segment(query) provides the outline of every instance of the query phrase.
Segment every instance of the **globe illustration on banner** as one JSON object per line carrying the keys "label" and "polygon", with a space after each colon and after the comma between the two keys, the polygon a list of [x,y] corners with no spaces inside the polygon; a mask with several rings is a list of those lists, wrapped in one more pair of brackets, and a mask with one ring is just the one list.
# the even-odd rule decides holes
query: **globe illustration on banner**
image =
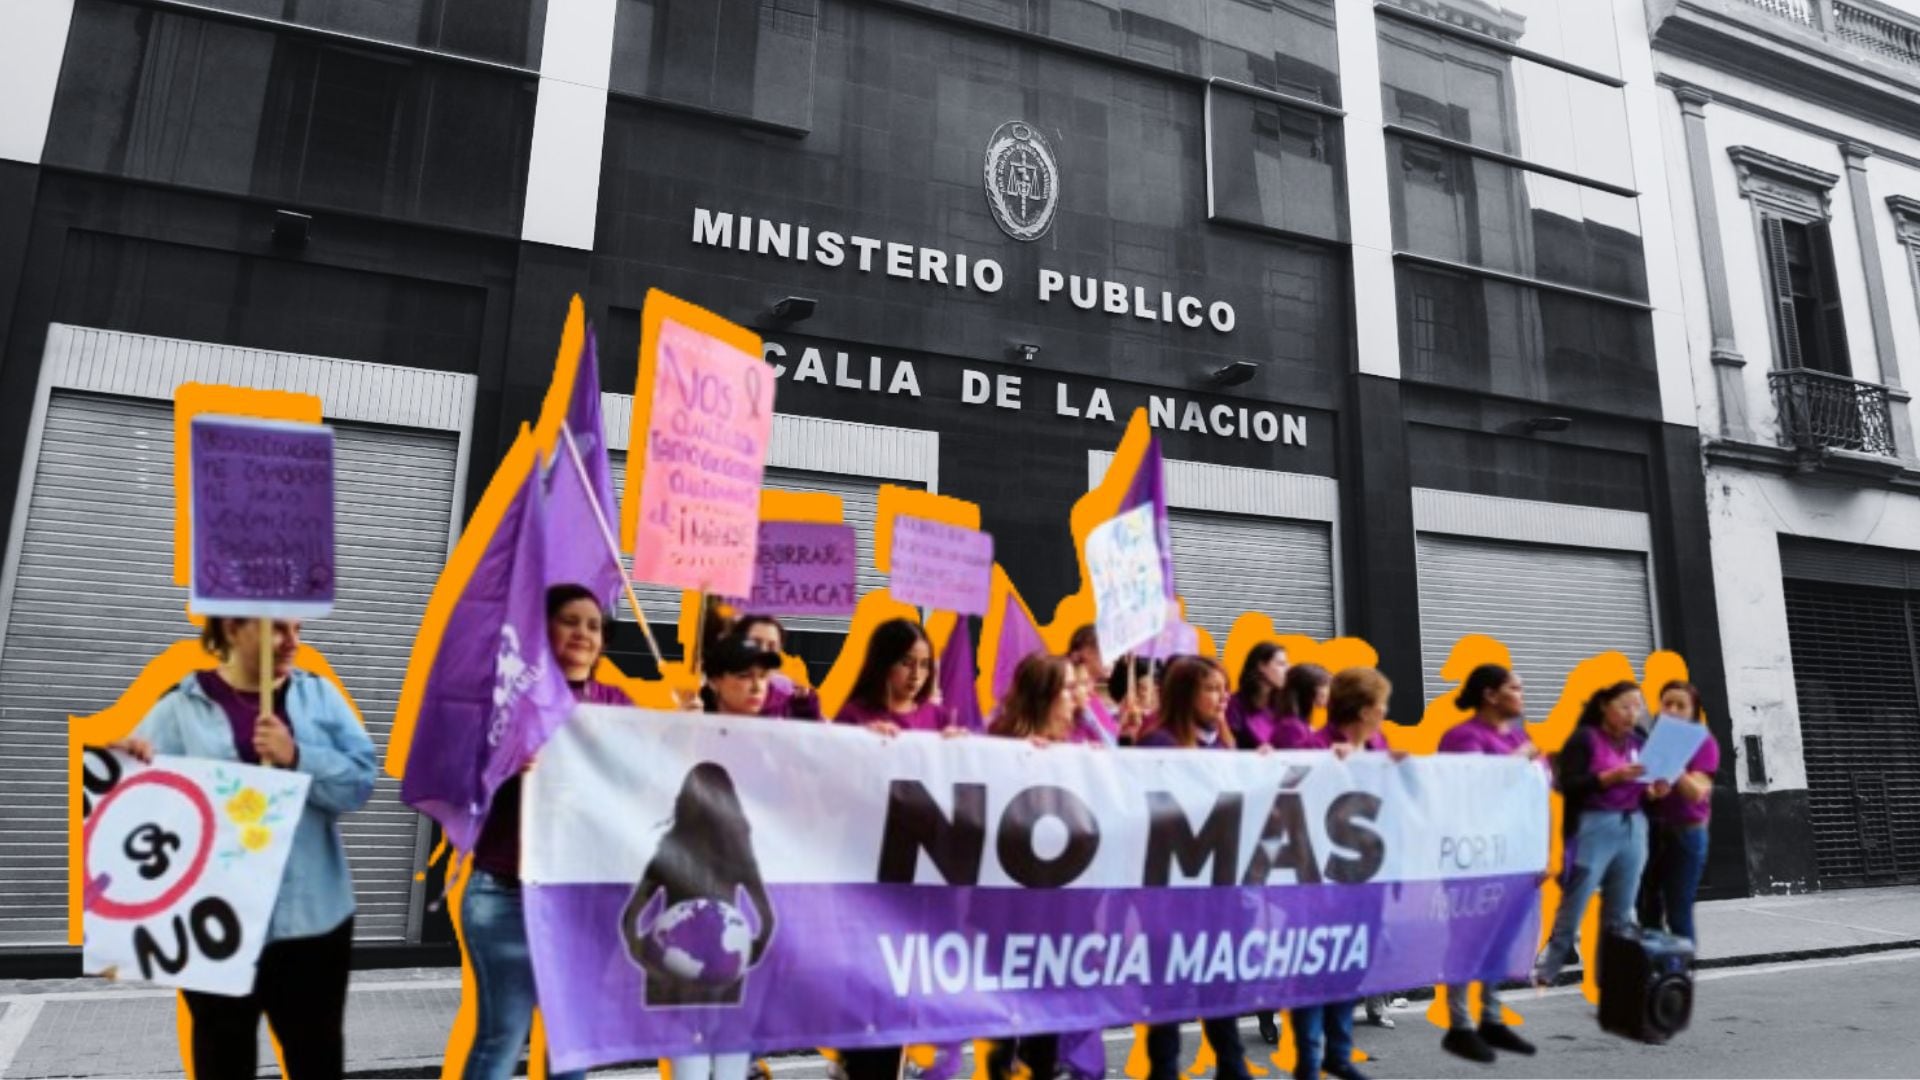
{"label": "globe illustration on banner", "polygon": [[709,986],[723,986],[739,980],[747,968],[752,949],[753,931],[739,910],[724,902],[705,897],[682,902],[666,910],[646,934],[645,947],[650,965],[677,978]]}

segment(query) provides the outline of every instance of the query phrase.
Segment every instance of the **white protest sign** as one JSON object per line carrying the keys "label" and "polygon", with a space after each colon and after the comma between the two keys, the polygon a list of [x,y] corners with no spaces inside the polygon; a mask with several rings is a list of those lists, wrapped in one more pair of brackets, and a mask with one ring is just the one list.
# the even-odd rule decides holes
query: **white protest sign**
{"label": "white protest sign", "polygon": [[151,766],[114,752],[87,747],[83,756],[84,818],[80,857],[84,916],[83,970],[232,997],[250,993],[291,845],[308,794],[309,777],[301,773],[208,759],[157,757]]}
{"label": "white protest sign", "polygon": [[1147,504],[1121,514],[1097,526],[1088,535],[1085,555],[1095,594],[1096,627],[1103,654],[1118,657],[1153,639],[1167,622],[1168,610],[1162,560],[1157,541],[1153,505]]}

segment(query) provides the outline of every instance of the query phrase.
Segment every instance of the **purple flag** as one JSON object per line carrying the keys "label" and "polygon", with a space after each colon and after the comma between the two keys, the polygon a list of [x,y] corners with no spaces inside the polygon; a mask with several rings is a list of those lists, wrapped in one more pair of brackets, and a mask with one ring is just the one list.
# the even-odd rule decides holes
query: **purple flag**
{"label": "purple flag", "polygon": [[954,629],[944,646],[939,661],[938,688],[952,724],[973,731],[981,731],[984,726],[978,704],[976,685],[977,668],[968,618],[961,614],[956,620]]}
{"label": "purple flag", "polygon": [[592,327],[587,328],[561,439],[547,468],[548,543],[544,559],[546,584],[579,584],[593,591],[606,611],[612,612],[623,589],[624,570],[615,556],[614,539],[619,522],[602,419],[595,336]]}
{"label": "purple flag", "polygon": [[1174,573],[1174,564],[1164,483],[1163,460],[1157,439],[1149,435],[1149,444],[1119,508],[1121,514],[1143,505],[1152,505],[1156,537],[1162,563],[1164,587],[1170,604],[1177,595]]}
{"label": "purple flag", "polygon": [[1107,1071],[1106,1052],[1102,1029],[1090,1029],[1063,1033],[1058,1036],[1058,1060],[1075,1080],[1099,1080],[1105,1076]]}
{"label": "purple flag", "polygon": [[1036,627],[1026,614],[1015,594],[1009,591],[1006,597],[995,657],[993,685],[993,696],[996,703],[1004,699],[1012,684],[1015,670],[1025,657],[1036,652],[1044,653],[1048,650]]}
{"label": "purple flag", "polygon": [[433,662],[414,729],[401,793],[403,801],[438,821],[457,851],[471,851],[499,784],[518,773],[573,708],[574,699],[552,655],[546,621],[544,500],[537,469],[530,468],[454,607]]}

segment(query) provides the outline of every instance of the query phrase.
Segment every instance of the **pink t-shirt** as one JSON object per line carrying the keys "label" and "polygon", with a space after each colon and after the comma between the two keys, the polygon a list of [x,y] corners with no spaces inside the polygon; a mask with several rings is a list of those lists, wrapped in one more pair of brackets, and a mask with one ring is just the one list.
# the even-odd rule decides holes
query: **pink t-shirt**
{"label": "pink t-shirt", "polygon": [[[1711,799],[1697,802],[1686,798],[1675,790],[1653,805],[1653,814],[1659,820],[1675,826],[1688,826],[1706,824],[1710,817]],[[1686,767],[1686,771],[1706,773],[1710,776],[1716,772],[1720,762],[1720,753],[1716,739],[1709,735]],[[1662,723],[1675,721],[1661,719]]]}
{"label": "pink t-shirt", "polygon": [[[1629,731],[1619,743],[1596,727],[1585,729],[1592,746],[1591,773],[1597,777],[1615,768],[1638,762],[1642,738],[1637,731]],[[1602,788],[1595,792],[1585,806],[1584,810],[1628,812],[1640,807],[1647,784],[1633,780]]]}
{"label": "pink t-shirt", "polygon": [[867,724],[885,721],[894,723],[903,730],[926,731],[939,731],[951,725],[951,721],[945,710],[931,701],[922,702],[909,712],[899,713],[883,708],[876,708],[866,703],[850,698],[841,708],[837,717],[837,722]]}

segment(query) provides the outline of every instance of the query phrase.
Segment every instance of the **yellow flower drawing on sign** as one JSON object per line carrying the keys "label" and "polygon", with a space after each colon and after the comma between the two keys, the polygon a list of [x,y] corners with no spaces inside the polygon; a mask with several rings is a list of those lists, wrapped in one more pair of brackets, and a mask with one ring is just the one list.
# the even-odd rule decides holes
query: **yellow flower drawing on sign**
{"label": "yellow flower drawing on sign", "polygon": [[268,799],[257,789],[247,786],[231,797],[226,804],[226,811],[230,819],[236,824],[249,825],[259,822],[268,808]]}
{"label": "yellow flower drawing on sign", "polygon": [[255,825],[249,825],[242,830],[240,840],[243,847],[250,852],[257,852],[262,850],[270,844],[272,839],[272,830],[263,826]]}

